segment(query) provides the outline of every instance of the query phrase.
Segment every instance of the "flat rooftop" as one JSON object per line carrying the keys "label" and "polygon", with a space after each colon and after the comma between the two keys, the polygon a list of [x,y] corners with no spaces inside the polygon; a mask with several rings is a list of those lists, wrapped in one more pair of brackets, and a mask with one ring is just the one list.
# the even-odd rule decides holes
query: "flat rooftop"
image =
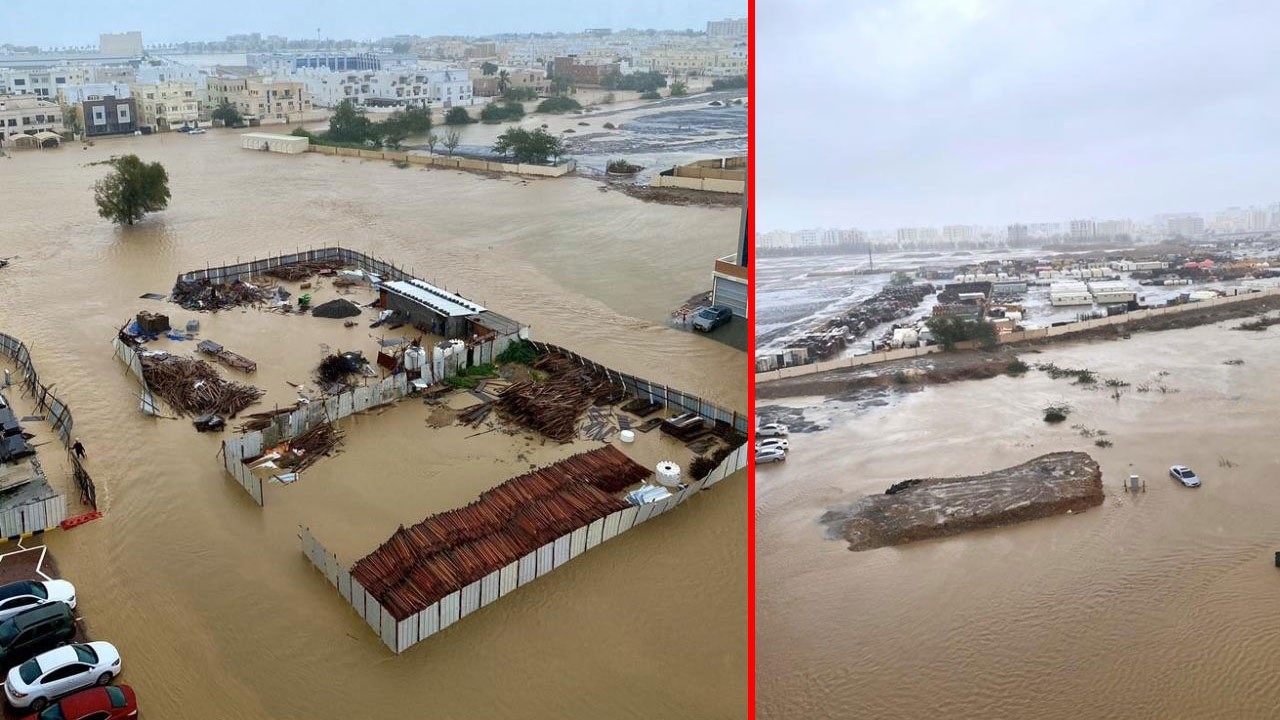
{"label": "flat rooftop", "polygon": [[411,280],[383,282],[378,287],[419,303],[446,317],[466,317],[484,312],[485,308],[460,296],[417,279]]}

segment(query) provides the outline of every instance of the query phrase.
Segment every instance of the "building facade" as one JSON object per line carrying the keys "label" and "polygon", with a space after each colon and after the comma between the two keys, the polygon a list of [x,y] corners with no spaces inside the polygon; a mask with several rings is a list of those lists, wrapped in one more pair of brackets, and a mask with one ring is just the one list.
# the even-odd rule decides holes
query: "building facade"
{"label": "building facade", "polygon": [[208,102],[210,108],[215,108],[225,101],[229,102],[247,119],[267,123],[284,123],[302,120],[305,113],[311,109],[312,103],[304,83],[297,80],[284,80],[260,76],[242,77],[210,77],[207,83]]}
{"label": "building facade", "polygon": [[14,136],[23,135],[32,135],[38,132],[47,131],[61,134],[65,132],[62,109],[58,104],[35,97],[13,96],[0,96],[0,140],[4,146],[11,146]]}
{"label": "building facade", "polygon": [[193,82],[168,81],[146,84],[136,84],[130,87],[138,111],[140,124],[148,126],[160,131],[164,131],[194,123],[199,120],[204,106],[201,100],[202,93]]}
{"label": "building facade", "polygon": [[0,68],[0,95],[33,95],[40,98],[53,99],[57,97],[60,90],[67,87],[85,84],[91,81],[91,71],[88,67],[65,66],[57,66],[49,68]]}
{"label": "building facade", "polygon": [[141,56],[143,52],[143,41],[141,32],[137,31],[114,34],[108,33],[100,35],[100,52],[105,55]]}
{"label": "building facade", "polygon": [[584,63],[578,55],[568,55],[554,58],[552,73],[553,77],[568,77],[574,85],[583,86],[599,86],[605,76],[621,73],[621,65],[616,62],[602,62]]}
{"label": "building facade", "polygon": [[121,134],[130,134],[138,129],[137,115],[134,98],[129,97],[119,98],[112,95],[106,95],[84,100],[81,104],[78,111],[86,137],[96,137]]}
{"label": "building facade", "polygon": [[358,105],[376,107],[423,107],[434,105],[446,108],[457,106],[468,106],[474,103],[473,83],[465,70],[420,71],[413,73],[386,71],[355,73],[338,73],[322,69],[298,71],[293,77],[304,84],[315,106],[333,108],[346,99]]}
{"label": "building facade", "polygon": [[706,32],[709,37],[716,38],[735,38],[746,37],[748,34],[748,21],[745,17],[741,19],[726,19],[718,21],[707,21]]}

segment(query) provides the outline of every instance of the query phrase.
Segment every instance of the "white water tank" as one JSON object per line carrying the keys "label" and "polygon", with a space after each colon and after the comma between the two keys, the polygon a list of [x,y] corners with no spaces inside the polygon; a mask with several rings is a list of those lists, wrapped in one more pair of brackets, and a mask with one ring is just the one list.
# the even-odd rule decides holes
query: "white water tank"
{"label": "white water tank", "polygon": [[672,461],[662,461],[657,464],[656,469],[656,481],[660,484],[669,487],[679,487],[681,478],[681,467]]}
{"label": "white water tank", "polygon": [[635,432],[632,430],[622,430],[620,433],[620,438],[622,442],[626,443],[630,443],[634,442],[635,438]]}
{"label": "white water tank", "polygon": [[413,346],[405,350],[404,357],[404,365],[406,370],[415,371],[420,371],[426,366],[427,360],[427,354],[425,349],[420,346]]}

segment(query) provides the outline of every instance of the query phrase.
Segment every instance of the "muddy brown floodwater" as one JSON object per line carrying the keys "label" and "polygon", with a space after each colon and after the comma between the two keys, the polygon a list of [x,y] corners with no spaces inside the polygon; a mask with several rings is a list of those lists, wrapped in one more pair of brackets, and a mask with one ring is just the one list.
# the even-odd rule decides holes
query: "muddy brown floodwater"
{"label": "muddy brown floodwater", "polygon": [[[307,562],[296,537],[300,516],[281,503],[260,509],[219,470],[216,437],[196,435],[187,422],[147,421],[136,410],[135,385],[111,357],[110,338],[127,315],[160,306],[137,296],[167,290],[180,270],[338,242],[399,263],[533,326],[534,337],[566,346],[607,365],[745,409],[745,356],[717,343],[660,326],[668,311],[708,284],[711,259],[734,251],[737,210],[652,206],[575,178],[529,182],[318,156],[285,157],[241,150],[233,133],[127,138],[0,159],[0,184],[24,200],[0,205],[0,257],[19,256],[0,275],[0,328],[31,344],[38,369],[75,412],[76,433],[85,439],[105,518],[47,538],[65,576],[79,585],[80,605],[97,636],[119,645],[128,665],[122,680],[137,687],[146,714],[158,718],[519,717],[740,717],[745,713],[746,482],[739,476],[470,617],[447,632],[395,658]],[[90,186],[106,169],[85,164],[128,151],[165,164],[171,176],[172,208],[131,229],[116,229],[95,214]],[[257,319],[249,332],[222,341],[261,364],[288,353]],[[392,440],[356,436],[330,469],[358,468],[359,453],[395,454]],[[361,530],[370,538],[389,536],[394,527]],[[167,304],[175,320],[191,315]]]}
{"label": "muddy brown floodwater", "polygon": [[[1280,633],[1273,618],[1280,596],[1280,569],[1273,567],[1273,553],[1280,549],[1280,469],[1275,447],[1280,334],[1231,332],[1232,321],[1198,328],[1136,335],[1129,341],[1069,344],[1026,359],[1079,368],[1131,383],[1117,403],[1105,389],[1089,391],[1038,372],[930,387],[884,407],[842,416],[829,431],[792,436],[789,462],[758,472],[759,688],[762,718],[1269,718],[1280,705]],[[1106,500],[1088,512],[866,552],[850,552],[843,541],[826,540],[817,520],[828,507],[903,479],[983,473],[1053,451],[1088,451],[1101,465]],[[1205,481],[1200,489],[1184,489],[1167,475],[1175,462],[1191,466]],[[1042,407],[1063,401],[1074,408],[1067,421],[1051,427],[1042,421]],[[1132,471],[1146,480],[1146,493],[1125,494],[1120,483]],[[1110,448],[1099,448],[1080,431],[1106,430]],[[813,405],[820,398],[792,398],[792,405]]]}

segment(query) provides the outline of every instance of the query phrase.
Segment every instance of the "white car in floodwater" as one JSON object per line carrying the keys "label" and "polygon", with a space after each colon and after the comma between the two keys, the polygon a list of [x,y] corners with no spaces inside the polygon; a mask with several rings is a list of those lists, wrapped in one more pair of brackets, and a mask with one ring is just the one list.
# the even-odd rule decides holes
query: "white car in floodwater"
{"label": "white car in floodwater", "polygon": [[89,643],[65,645],[43,653],[10,670],[4,684],[6,699],[15,708],[32,708],[38,712],[55,699],[93,685],[106,685],[121,672],[121,658],[116,648],[111,643],[97,641]]}
{"label": "white car in floodwater", "polygon": [[4,621],[22,611],[53,602],[64,602],[74,610],[76,603],[76,592],[72,583],[64,580],[34,581],[25,580],[10,583],[0,586],[0,621]]}
{"label": "white car in floodwater", "polygon": [[768,423],[757,428],[756,433],[757,437],[786,437],[789,433],[788,427],[780,423]]}
{"label": "white car in floodwater", "polygon": [[1170,476],[1177,480],[1185,486],[1191,488],[1201,486],[1201,481],[1195,473],[1190,468],[1180,465],[1172,465],[1169,471]]}
{"label": "white car in floodwater", "polygon": [[771,437],[757,441],[756,446],[757,451],[759,450],[771,448],[781,449],[785,452],[789,450],[789,442],[787,439],[778,437]]}
{"label": "white car in floodwater", "polygon": [[784,462],[786,459],[786,451],[781,449],[773,448],[765,448],[756,451],[755,460],[758,465],[776,462]]}

